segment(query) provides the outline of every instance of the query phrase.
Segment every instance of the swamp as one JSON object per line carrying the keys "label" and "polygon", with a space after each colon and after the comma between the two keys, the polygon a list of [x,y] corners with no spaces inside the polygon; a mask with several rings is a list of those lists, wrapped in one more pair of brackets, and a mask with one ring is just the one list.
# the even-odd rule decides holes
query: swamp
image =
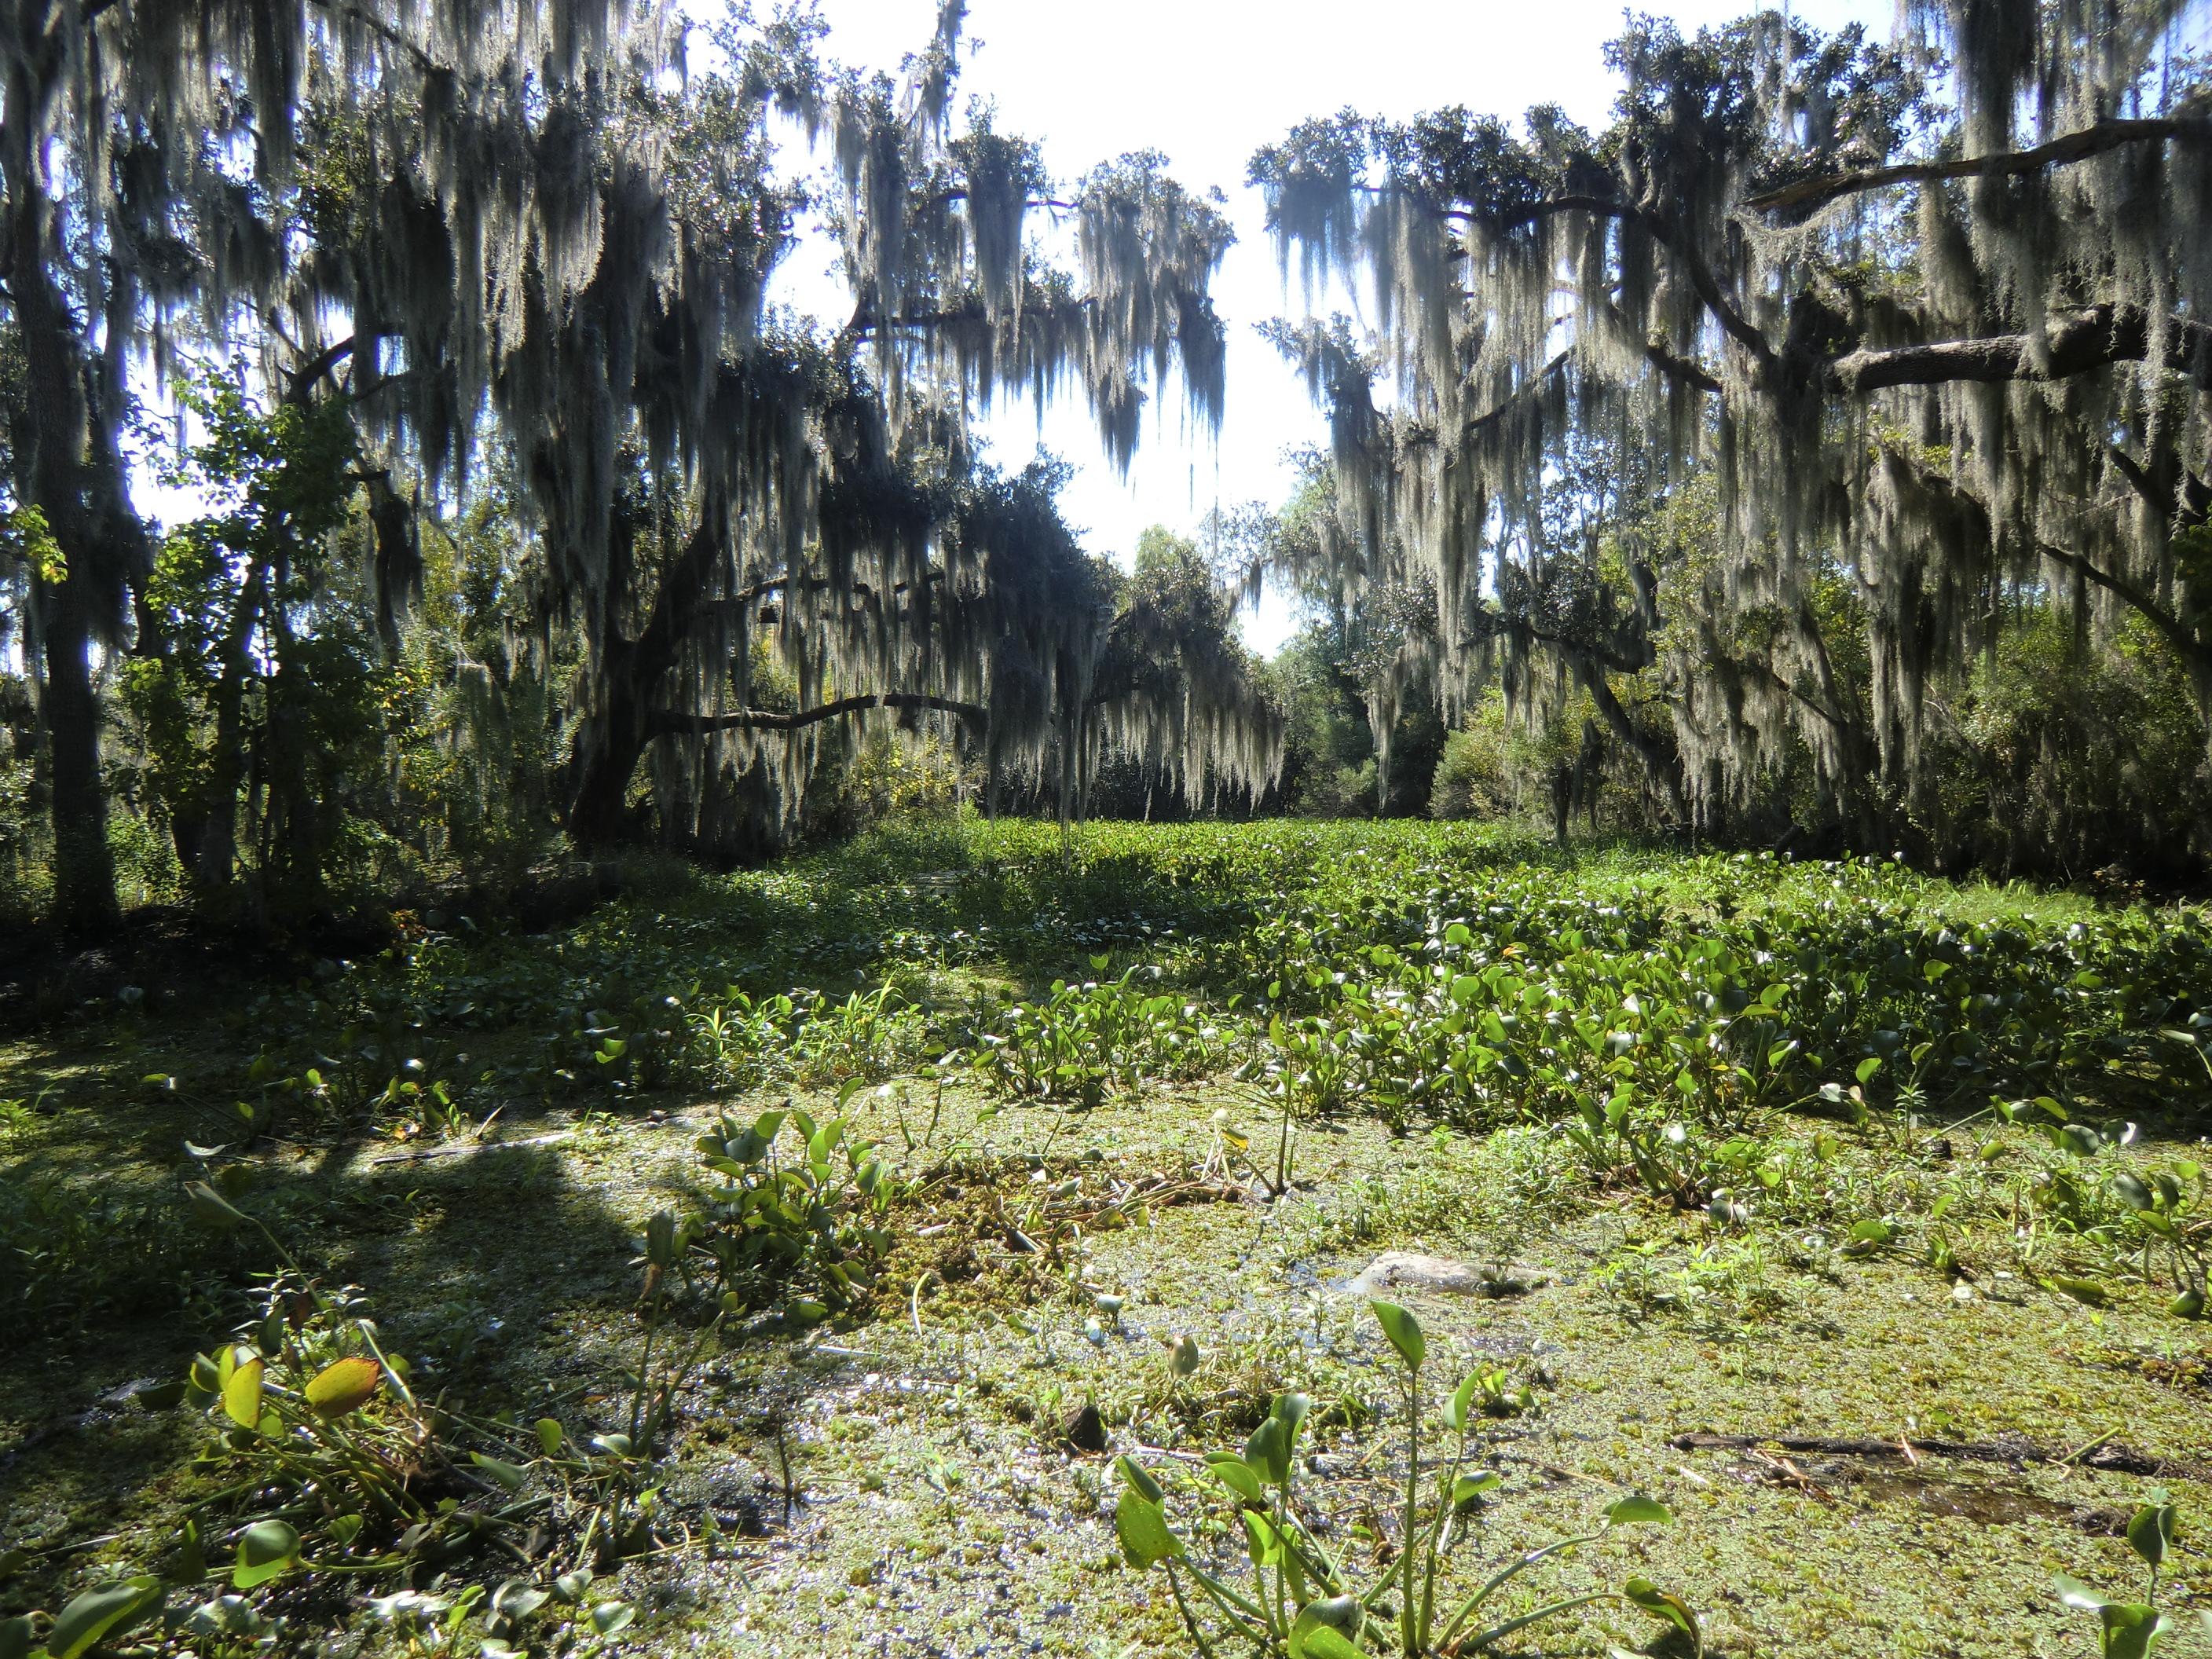
{"label": "swamp", "polygon": [[1243,1659],[2212,1659],[2212,0],[1672,0],[1660,7],[935,0],[0,0],[0,1659],[677,1659],[678,1655]]}
{"label": "swamp", "polygon": [[[1248,1600],[1236,1486],[1279,1397],[1306,1402],[1285,1502],[1349,1585],[1394,1584],[1406,1501],[1405,1364],[1369,1302],[1403,1306],[1425,1335],[1423,1474],[1456,1470],[1441,1589],[1454,1604],[1516,1555],[1596,1531],[1623,1499],[1655,1500],[1671,1518],[1588,1541],[1501,1587],[1472,1630],[1641,1579],[1682,1599],[1715,1651],[2079,1653],[2097,1631],[2050,1589],[2053,1572],[2132,1598],[2148,1581],[2137,1513],[2171,1504],[2184,1525],[2156,1570],[2161,1599],[2186,1608],[2212,1570],[2188,1521],[2212,1503],[2212,1346],[2203,1322],[2212,929],[2201,912],[1927,878],[1887,861],[1589,851],[1465,825],[1095,826],[1016,825],[892,829],[749,876],[644,866],[624,895],[545,932],[425,913],[386,950],[278,982],[174,981],[98,998],[9,1048],[4,1227],[16,1334],[3,1363],[12,1592],[205,1571],[210,1623],[240,1646],[303,1627],[404,1643],[591,1644],[594,1617],[644,1650],[1122,1653],[1176,1640],[1175,1592],[1126,1511],[1129,1459],[1188,1550]],[[1672,1626],[1626,1601],[1577,1613],[1588,1638],[1638,1644]],[[373,1358],[332,1413],[314,1392],[350,1355]],[[253,1529],[276,1525],[275,1572],[254,1589]]]}

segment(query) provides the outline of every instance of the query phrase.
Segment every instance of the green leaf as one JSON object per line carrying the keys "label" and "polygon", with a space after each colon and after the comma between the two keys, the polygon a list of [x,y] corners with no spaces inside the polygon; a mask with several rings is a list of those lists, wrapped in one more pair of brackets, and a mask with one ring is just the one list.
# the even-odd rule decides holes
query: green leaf
{"label": "green leaf", "polygon": [[1419,1322],[1413,1314],[1397,1304],[1379,1301],[1370,1303],[1371,1310],[1388,1338],[1410,1370],[1418,1371],[1425,1358],[1425,1340]]}
{"label": "green leaf", "polygon": [[237,1589],[249,1589],[279,1577],[296,1565],[301,1540],[296,1529],[283,1521],[270,1518],[248,1528],[240,1540],[237,1558],[230,1580]]}
{"label": "green leaf", "polygon": [[2163,1565],[2172,1547],[2179,1515],[2173,1504],[2160,1502],[2139,1507],[2126,1526],[2126,1538],[2136,1554],[2155,1570]]}
{"label": "green leaf", "polygon": [[19,1615],[0,1621],[0,1659],[27,1659],[33,1650],[34,1641],[31,1620],[27,1615]]}
{"label": "green leaf", "polygon": [[1125,1558],[1132,1566],[1145,1571],[1161,1560],[1182,1555],[1183,1546],[1169,1527],[1160,1505],[1133,1489],[1122,1492],[1115,1511],[1115,1532]]}
{"label": "green leaf", "polygon": [[2069,1123],[2062,1126],[2058,1132],[2059,1141],[2064,1149],[2081,1157],[2094,1157],[2102,1149],[2103,1139],[2097,1130],[2087,1124]]}
{"label": "green leaf", "polygon": [[1880,1058],[1870,1056],[1860,1061],[1854,1072],[1855,1079],[1862,1086],[1867,1084],[1880,1072],[1882,1063]]}
{"label": "green leaf", "polygon": [[1256,1504],[1265,1500],[1261,1475],[1242,1458],[1233,1454],[1218,1452],[1206,1455],[1206,1460],[1209,1469],[1232,1494],[1247,1502]]}
{"label": "green leaf", "polygon": [[2040,1281],[2046,1289],[2069,1297],[2088,1306],[2098,1308],[2107,1306],[2111,1300],[2110,1293],[2105,1286],[2094,1281],[2071,1277],[2053,1275]]}
{"label": "green leaf", "polygon": [[234,1207],[210,1185],[204,1182],[187,1182],[184,1189],[195,1218],[203,1224],[221,1231],[228,1231],[246,1223],[248,1217]]}
{"label": "green leaf", "polygon": [[2102,1650],[2106,1659],[2144,1659],[2161,1635],[2172,1629],[2172,1622],[2153,1607],[2147,1604],[2108,1602],[2099,1611],[2103,1630]]}
{"label": "green leaf", "polygon": [[476,1452],[471,1452],[471,1462],[506,1491],[512,1492],[519,1490],[526,1481],[526,1472],[516,1465]]}
{"label": "green leaf", "polygon": [[1674,1517],[1671,1511],[1665,1504],[1648,1496],[1638,1494],[1618,1500],[1607,1508],[1603,1514],[1608,1524],[1615,1526],[1638,1524],[1668,1525],[1672,1523]]}
{"label": "green leaf", "polygon": [[1347,1596],[1310,1604],[1300,1613],[1291,1631],[1288,1645],[1290,1659],[1360,1659],[1360,1650],[1346,1632],[1347,1626],[1340,1626],[1321,1610],[1349,1602],[1352,1620],[1358,1620],[1362,1610],[1358,1597]]}
{"label": "green leaf", "polygon": [[1474,1399],[1480,1389],[1482,1373],[1474,1373],[1465,1378],[1455,1391],[1447,1404],[1444,1414],[1447,1425],[1455,1431],[1465,1430],[1468,1424]]}
{"label": "green leaf", "polygon": [[1238,1510],[1246,1532],[1248,1553],[1255,1565],[1264,1568],[1280,1565],[1285,1556],[1282,1534],[1261,1510],[1248,1508]]}
{"label": "green leaf", "polygon": [[1455,1508],[1462,1508],[1485,1493],[1503,1487],[1502,1477],[1494,1471],[1482,1470],[1456,1477],[1453,1485],[1452,1502]]}
{"label": "green leaf", "polygon": [[2112,1184],[2114,1194],[2130,1210],[2140,1212],[2149,1210],[2154,1200],[2148,1184],[2131,1172],[2122,1172],[2114,1177]]}
{"label": "green leaf", "polygon": [[77,1659],[100,1643],[145,1620],[159,1608],[165,1596],[160,1580],[151,1577],[139,1577],[100,1586],[73,1598],[57,1618],[45,1648],[49,1659]]}
{"label": "green leaf", "polygon": [[1290,1462],[1288,1443],[1281,1419],[1270,1415],[1254,1432],[1244,1447],[1243,1462],[1266,1484],[1281,1486],[1288,1480]]}
{"label": "green leaf", "polygon": [[544,1453],[549,1456],[556,1455],[561,1450],[564,1437],[562,1426],[556,1419],[549,1417],[539,1419],[536,1425],[537,1437]]}
{"label": "green leaf", "polygon": [[526,1620],[537,1612],[550,1597],[550,1591],[532,1586],[526,1580],[512,1579],[501,1584],[491,1600],[495,1613],[516,1621]]}
{"label": "green leaf", "polygon": [[1157,1505],[1162,1502],[1164,1492],[1158,1481],[1131,1457],[1124,1455],[1115,1459],[1115,1468],[1126,1486],[1149,1502]]}
{"label": "green leaf", "polygon": [[2099,1611],[2112,1600],[2080,1581],[2063,1574],[2053,1576],[2051,1582],[2062,1601],[2066,1607],[2086,1611]]}
{"label": "green leaf", "polygon": [[1687,1637],[1701,1652],[1702,1637],[1697,1615],[1686,1601],[1672,1593],[1661,1589],[1650,1581],[1641,1577],[1630,1578],[1624,1587],[1624,1595],[1635,1605],[1666,1620]]}
{"label": "green leaf", "polygon": [[618,1601],[611,1601],[597,1604],[591,1608],[590,1616],[594,1631],[602,1637],[611,1636],[628,1627],[635,1619],[635,1609],[633,1604]]}

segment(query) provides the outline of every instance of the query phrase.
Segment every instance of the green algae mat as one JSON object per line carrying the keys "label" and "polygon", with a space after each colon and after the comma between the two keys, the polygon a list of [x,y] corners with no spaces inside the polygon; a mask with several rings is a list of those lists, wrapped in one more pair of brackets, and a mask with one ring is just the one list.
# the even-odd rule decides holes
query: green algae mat
{"label": "green algae mat", "polygon": [[400,916],[391,948],[273,981],[149,981],[43,1018],[0,1047],[0,1654],[47,1653],[2212,1653],[2212,1325],[2203,1319],[2212,1109],[2212,924],[2195,908],[1930,880],[1893,861],[1813,862],[1542,846],[1442,825],[992,826],[919,827],[728,878],[639,866],[617,901],[550,933],[435,910]]}

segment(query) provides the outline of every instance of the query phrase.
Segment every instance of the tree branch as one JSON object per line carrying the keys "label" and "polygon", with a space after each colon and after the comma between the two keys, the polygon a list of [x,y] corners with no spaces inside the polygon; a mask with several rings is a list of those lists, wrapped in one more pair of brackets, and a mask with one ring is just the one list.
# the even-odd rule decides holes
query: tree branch
{"label": "tree branch", "polygon": [[315,386],[355,353],[356,342],[350,337],[325,348],[287,374],[288,387],[284,400],[296,405],[304,405]]}
{"label": "tree branch", "polygon": [[890,692],[848,696],[809,709],[786,714],[750,708],[709,715],[688,715],[670,709],[648,710],[646,726],[649,736],[698,735],[729,731],[794,731],[845,715],[881,708],[919,709],[952,714],[976,722],[987,720],[988,710],[979,705],[925,693]]}
{"label": "tree branch", "polygon": [[1693,357],[1676,354],[1648,336],[1643,336],[1631,325],[1616,304],[1602,301],[1602,311],[1609,323],[1622,337],[1634,344],[1651,364],[1668,378],[1706,393],[1719,394],[1724,390],[1720,379]]}
{"label": "tree branch", "polygon": [[1610,197],[1575,192],[1533,203],[1504,215],[1480,215],[1469,210],[1449,210],[1444,216],[1499,234],[1563,213],[1579,212],[1638,222],[1680,260],[1699,299],[1726,334],[1745,348],[1763,368],[1773,364],[1777,353],[1766,337],[1727,299],[1716,276],[1691,238],[1669,219],[1645,207]]}
{"label": "tree branch", "polygon": [[1752,197],[1745,205],[1763,213],[1816,209],[1844,196],[1872,191],[1899,184],[1931,182],[1965,178],[2021,176],[2051,167],[2069,165],[2132,144],[2179,139],[2203,142],[2212,138],[2212,122],[2201,118],[2147,118],[2101,122],[2030,149],[1942,161],[1902,164],[1815,176]]}
{"label": "tree branch", "polygon": [[[1893,386],[2020,380],[2057,381],[2119,362],[2144,361],[2150,354],[2151,330],[2142,309],[2104,305],[2064,317],[2048,327],[2039,341],[2026,334],[1936,343],[1881,350],[1859,349],[1832,361],[1823,372],[1827,389],[1850,397]],[[2212,330],[2199,322],[2177,320],[2168,331],[2163,366],[2191,377],[2199,390],[2212,390]]]}
{"label": "tree branch", "polygon": [[[2137,586],[2100,566],[2086,556],[2036,537],[2032,543],[2038,555],[2109,592],[2144,617],[2200,676],[2212,672],[2212,642],[2201,638],[2195,630]],[[1931,488],[1942,492],[1980,519],[1982,532],[1994,541],[1996,520],[1986,502],[1959,485],[1954,479],[1893,443],[1885,441],[1881,447]]]}

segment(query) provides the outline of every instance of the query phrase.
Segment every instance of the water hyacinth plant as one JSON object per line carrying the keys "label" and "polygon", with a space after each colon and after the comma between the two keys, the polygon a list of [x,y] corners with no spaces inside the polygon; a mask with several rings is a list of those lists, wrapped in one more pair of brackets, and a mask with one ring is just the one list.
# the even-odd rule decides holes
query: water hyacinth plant
{"label": "water hyacinth plant", "polygon": [[1143,1465],[1125,1455],[1115,1464],[1124,1487],[1115,1508],[1115,1529],[1126,1561],[1140,1571],[1162,1567],[1184,1628],[1200,1658],[1246,1650],[1285,1659],[1338,1659],[1394,1652],[1409,1659],[1480,1651],[1523,1629],[1599,1603],[1621,1603],[1652,1613],[1703,1654],[1702,1627],[1686,1601],[1638,1577],[1619,1589],[1566,1596],[1492,1623],[1485,1615],[1497,1595],[1526,1571],[1628,1525],[1669,1523],[1672,1514],[1654,1498],[1634,1495],[1610,1504],[1592,1530],[1557,1539],[1503,1564],[1464,1596],[1437,1598],[1453,1552],[1475,1532],[1486,1497],[1503,1485],[1495,1471],[1468,1468],[1468,1430],[1479,1416],[1485,1377],[1479,1371],[1458,1385],[1441,1413],[1454,1449],[1424,1503],[1421,1379],[1426,1343],[1416,1316],[1399,1305],[1376,1301],[1370,1308],[1402,1364],[1407,1426],[1402,1546],[1391,1565],[1363,1589],[1354,1583],[1348,1564],[1323,1543],[1318,1520],[1298,1486],[1298,1440],[1311,1405],[1303,1394],[1281,1395],[1240,1453],[1210,1453],[1206,1469],[1233,1504],[1253,1577],[1248,1590],[1198,1559],[1167,1517],[1165,1488]]}

